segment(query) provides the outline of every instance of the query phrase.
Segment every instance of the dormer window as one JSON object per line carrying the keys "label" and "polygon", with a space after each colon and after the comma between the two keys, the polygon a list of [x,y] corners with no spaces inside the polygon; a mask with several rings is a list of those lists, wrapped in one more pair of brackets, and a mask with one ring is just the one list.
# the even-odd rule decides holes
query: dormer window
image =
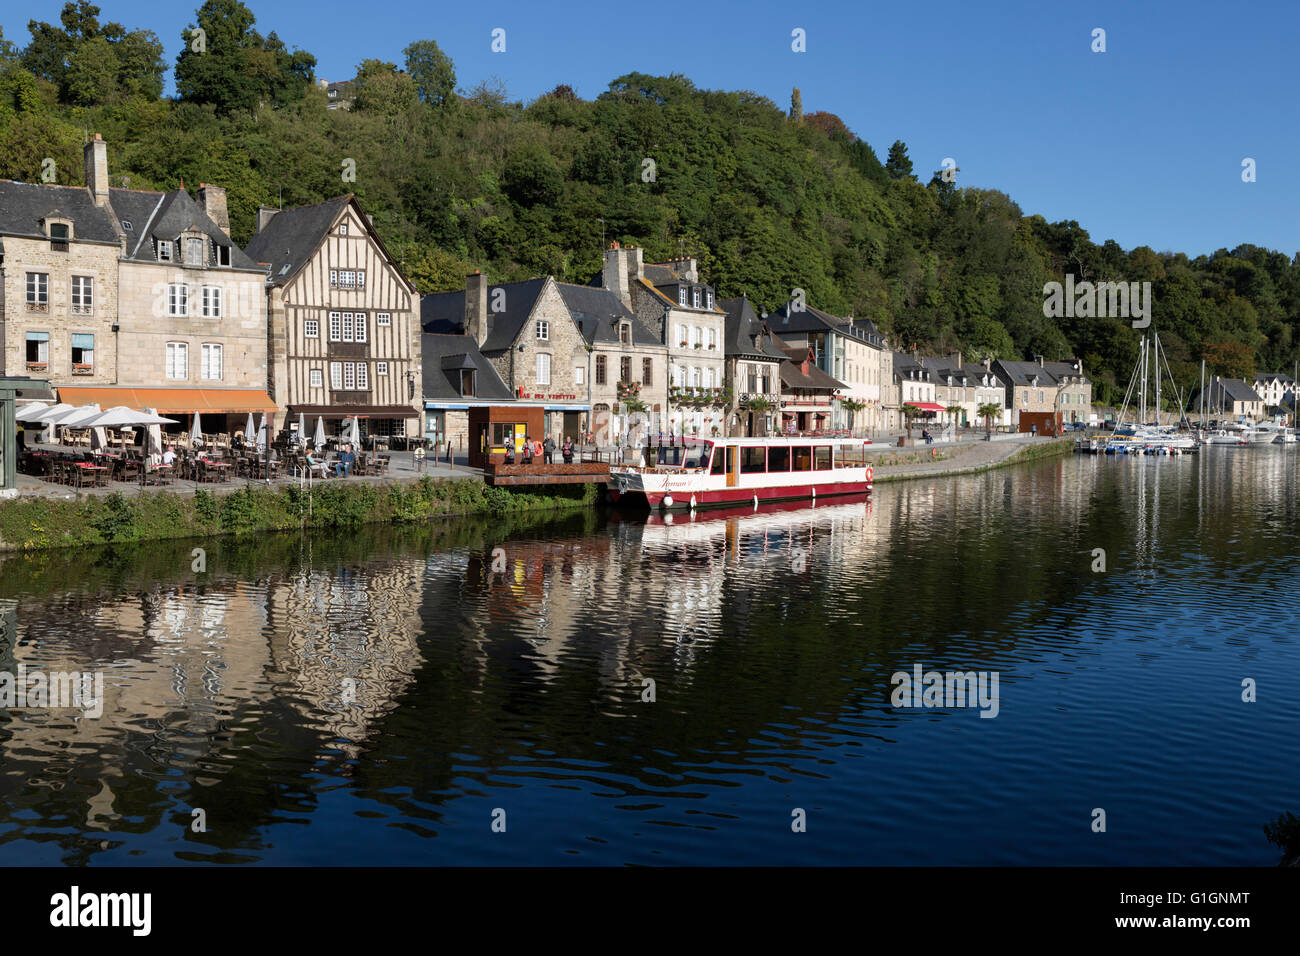
{"label": "dormer window", "polygon": [[713,308],[713,293],[711,289],[705,289],[705,296],[706,308],[711,309]]}
{"label": "dormer window", "polygon": [[462,397],[474,397],[476,393],[475,388],[475,370],[471,369],[462,369],[460,375],[460,393]]}
{"label": "dormer window", "polygon": [[133,222],[130,220],[122,220],[121,225],[123,230],[129,232],[133,231]]}
{"label": "dormer window", "polygon": [[687,291],[685,287],[679,287],[679,298],[678,296],[679,305],[684,306],[687,304]]}
{"label": "dormer window", "polygon": [[697,287],[692,289],[692,306],[698,309],[701,305],[701,290]]}
{"label": "dormer window", "polygon": [[67,252],[72,234],[70,224],[61,222],[47,223],[47,228],[51,250],[59,252]]}
{"label": "dormer window", "polygon": [[196,238],[187,238],[185,241],[185,264],[189,266],[201,266],[205,264],[204,247],[204,240]]}
{"label": "dormer window", "polygon": [[157,255],[158,261],[170,262],[173,261],[173,242],[165,240],[159,240],[157,243]]}
{"label": "dormer window", "polygon": [[631,328],[629,323],[622,321],[619,325],[619,340],[622,345],[631,345]]}
{"label": "dormer window", "polygon": [[216,261],[218,266],[227,267],[231,267],[231,250],[229,246],[217,244],[214,244],[216,252]]}

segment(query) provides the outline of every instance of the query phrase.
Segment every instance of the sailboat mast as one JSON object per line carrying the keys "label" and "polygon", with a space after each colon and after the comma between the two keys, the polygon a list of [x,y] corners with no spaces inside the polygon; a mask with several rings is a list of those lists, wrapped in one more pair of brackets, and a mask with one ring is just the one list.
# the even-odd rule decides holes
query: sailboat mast
{"label": "sailboat mast", "polygon": [[1152,350],[1155,367],[1155,388],[1156,422],[1158,428],[1161,423],[1160,417],[1162,408],[1161,401],[1161,378],[1160,357],[1158,333],[1153,333]]}
{"label": "sailboat mast", "polygon": [[1205,429],[1205,397],[1204,393],[1205,375],[1205,362],[1202,358],[1200,373],[1200,383],[1199,392],[1200,406],[1201,428]]}
{"label": "sailboat mast", "polygon": [[1145,425],[1147,417],[1147,408],[1146,404],[1147,392],[1147,340],[1144,333],[1141,343],[1140,368],[1141,366],[1140,380],[1139,425]]}

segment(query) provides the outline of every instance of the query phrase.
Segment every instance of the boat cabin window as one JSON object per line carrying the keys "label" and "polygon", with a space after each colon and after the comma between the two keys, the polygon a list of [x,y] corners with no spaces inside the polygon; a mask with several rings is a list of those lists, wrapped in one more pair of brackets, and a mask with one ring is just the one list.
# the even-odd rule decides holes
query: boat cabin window
{"label": "boat cabin window", "polygon": [[662,446],[658,448],[657,463],[662,466],[679,466],[685,468],[701,468],[708,467],[710,455],[711,444],[674,445]]}
{"label": "boat cabin window", "polygon": [[787,447],[770,447],[768,454],[768,472],[788,472],[790,469],[791,450]]}
{"label": "boat cabin window", "polygon": [[815,470],[832,470],[832,450],[831,446],[816,446],[814,450],[814,456]]}
{"label": "boat cabin window", "polygon": [[715,454],[712,461],[711,474],[718,475],[722,475],[727,473],[729,469],[729,462],[734,456],[734,448],[730,446],[725,448],[726,454]]}
{"label": "boat cabin window", "polygon": [[762,473],[767,470],[766,453],[766,448],[759,446],[741,446],[740,473]]}
{"label": "boat cabin window", "polygon": [[791,448],[793,459],[793,471],[812,471],[812,448],[807,446]]}

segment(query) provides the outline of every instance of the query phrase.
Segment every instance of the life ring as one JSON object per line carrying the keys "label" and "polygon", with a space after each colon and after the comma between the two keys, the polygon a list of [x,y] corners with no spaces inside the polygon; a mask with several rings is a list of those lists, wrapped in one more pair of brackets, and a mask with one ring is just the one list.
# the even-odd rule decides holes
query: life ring
{"label": "life ring", "polygon": [[866,473],[866,479],[868,484],[873,483],[874,474],[874,470],[872,466],[867,466]]}

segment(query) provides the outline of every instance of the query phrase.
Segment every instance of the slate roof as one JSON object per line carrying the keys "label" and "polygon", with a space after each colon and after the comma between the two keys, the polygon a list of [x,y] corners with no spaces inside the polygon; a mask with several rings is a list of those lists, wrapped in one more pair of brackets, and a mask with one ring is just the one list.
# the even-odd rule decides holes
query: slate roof
{"label": "slate roof", "polygon": [[[121,222],[131,222],[132,230],[122,229],[127,238],[125,259],[146,262],[157,262],[156,248],[151,240],[175,241],[184,231],[195,229],[217,244],[231,249],[231,268],[255,271],[261,271],[256,262],[236,246],[230,238],[207,214],[203,207],[184,190],[176,189],[166,193],[110,188],[110,206]],[[206,251],[208,265],[216,264],[213,252],[210,246]],[[182,250],[176,249],[174,262],[183,262]]]}
{"label": "slate roof", "polygon": [[[1210,383],[1205,388],[1207,409],[1219,405],[1221,393],[1230,402],[1263,402],[1262,398],[1248,383],[1240,379],[1220,379]],[[1192,395],[1188,407],[1191,408],[1193,402],[1199,403],[1199,397],[1200,393],[1198,388]]]}
{"label": "slate roof", "polygon": [[819,332],[831,330],[845,336],[857,338],[882,349],[886,347],[886,342],[875,323],[868,319],[853,319],[837,316],[808,305],[799,310],[792,310],[789,302],[768,316],[768,325],[779,335],[794,333]]}
{"label": "slate roof", "polygon": [[786,358],[784,349],[773,343],[770,334],[764,335],[758,348],[754,346],[755,337],[766,331],[766,322],[756,313],[748,299],[743,297],[717,300],[717,305],[727,313],[724,331],[724,356],[779,361]]}
{"label": "slate roof", "polygon": [[1076,369],[1076,360],[1058,362],[1048,361],[1044,363],[1045,370],[1058,382],[1062,381],[1067,377],[1077,378],[1081,377],[1083,383],[1090,383],[1089,379],[1083,374],[1081,363]]}
{"label": "slate roof", "polygon": [[617,322],[623,319],[631,323],[632,344],[636,346],[662,346],[662,342],[649,331],[642,324],[612,291],[603,288],[557,282],[557,288],[574,321],[578,323],[581,334],[588,343],[620,344]]}
{"label": "slate roof", "polygon": [[893,368],[895,377],[901,381],[921,381],[939,384],[939,367],[945,363],[946,359],[915,357],[912,353],[903,351],[894,351],[893,356]]}
{"label": "slate roof", "polygon": [[269,280],[275,285],[283,285],[289,281],[313,254],[328,231],[351,200],[350,194],[320,203],[283,210],[277,213],[246,247],[245,252],[254,263],[270,263]]}
{"label": "slate roof", "polygon": [[1057,382],[1054,376],[1036,362],[1027,362],[996,360],[992,366],[993,370],[1004,383],[1016,386],[1031,386],[1033,378],[1037,377],[1039,386],[1055,386]]}
{"label": "slate roof", "polygon": [[[482,354],[473,339],[465,335],[425,333],[421,336],[421,354],[423,370],[423,399],[435,401],[483,400],[505,402],[515,400],[515,395],[503,381],[490,362]],[[476,395],[472,397],[461,396],[459,385],[459,371],[465,368],[476,368]]]}
{"label": "slate roof", "polygon": [[[488,315],[486,339],[480,348],[483,353],[501,352],[510,348],[522,330],[546,284],[548,278],[542,277],[519,282],[489,285],[487,289]],[[427,294],[421,297],[421,323],[424,332],[448,334],[464,334],[465,290],[451,292]],[[498,314],[490,311],[494,299],[503,298],[506,310]],[[504,290],[504,297],[495,296],[498,289]]]}
{"label": "slate roof", "polygon": [[1264,383],[1276,381],[1284,385],[1288,385],[1293,384],[1295,380],[1290,376],[1284,373],[1275,372],[1273,373],[1259,373],[1255,375],[1254,380],[1257,383]]}
{"label": "slate roof", "polygon": [[809,360],[807,375],[802,372],[802,363],[808,354],[808,349],[801,346],[779,348],[787,356],[780,366],[780,375],[783,386],[794,388],[821,389],[842,389],[847,387],[819,368]]}
{"label": "slate roof", "polygon": [[118,244],[119,238],[108,211],[96,205],[88,188],[26,183],[0,179],[0,234],[42,239],[47,236],[40,220],[57,212],[60,217],[74,221],[74,241],[87,241]]}

